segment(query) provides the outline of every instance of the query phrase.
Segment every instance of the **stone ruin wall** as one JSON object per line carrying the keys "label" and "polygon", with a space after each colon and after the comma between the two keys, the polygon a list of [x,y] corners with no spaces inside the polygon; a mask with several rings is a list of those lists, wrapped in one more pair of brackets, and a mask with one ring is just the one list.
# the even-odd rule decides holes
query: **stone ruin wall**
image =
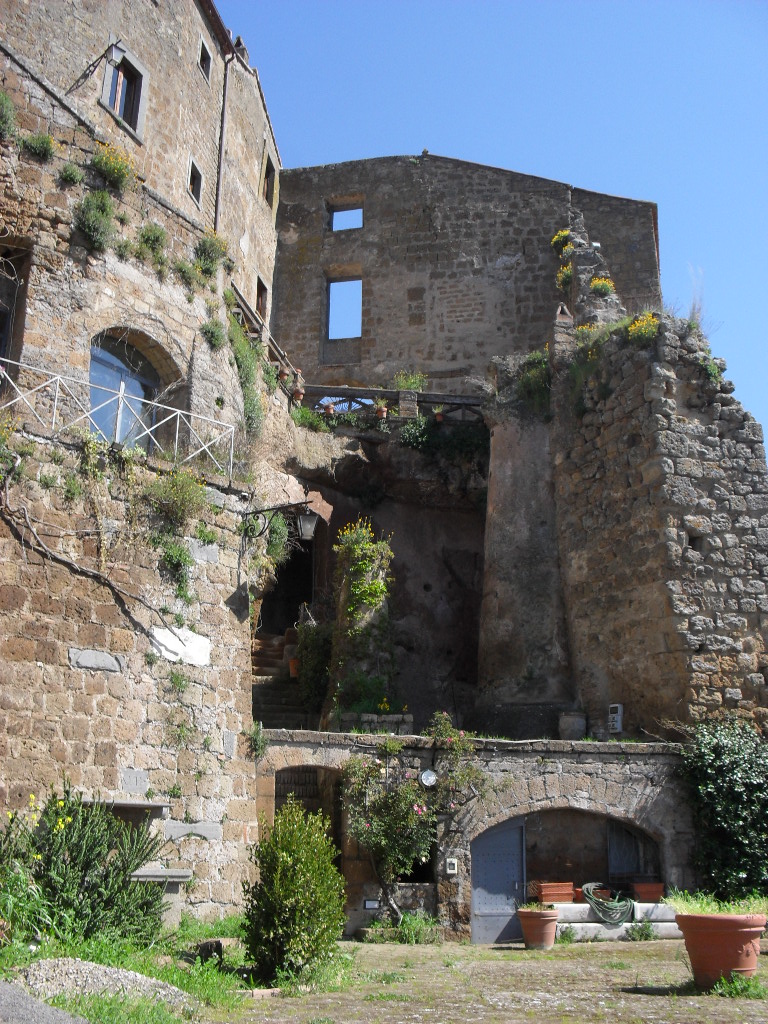
{"label": "stone ruin wall", "polygon": [[[571,222],[571,188],[556,182],[446,158],[424,155],[359,161],[316,168],[282,171],[278,220],[279,238],[275,290],[274,335],[288,343],[309,382],[384,385],[399,368],[429,372],[429,390],[463,393],[479,390],[467,377],[485,379],[492,356],[526,352],[547,340],[559,296],[554,281],[557,263],[549,244],[554,232]],[[621,269],[621,283],[659,299],[653,204],[595,196],[591,203],[597,235],[604,230],[605,246]],[[354,340],[327,341],[328,280],[345,277],[362,277],[362,338]],[[364,206],[362,229],[330,231],[330,209],[353,200]]]}
{"label": "stone ruin wall", "polygon": [[768,485],[762,429],[732,396],[733,385],[718,378],[707,344],[696,325],[664,317],[660,335],[651,347],[637,349],[616,337],[605,346],[603,364],[586,386],[584,415],[576,417],[562,358],[574,341],[562,334],[553,354],[557,444],[555,479],[559,540],[571,649],[581,700],[599,734],[605,731],[608,702],[624,702],[625,730],[662,734],[672,725],[727,711],[752,716],[762,725],[768,718],[768,586]]}

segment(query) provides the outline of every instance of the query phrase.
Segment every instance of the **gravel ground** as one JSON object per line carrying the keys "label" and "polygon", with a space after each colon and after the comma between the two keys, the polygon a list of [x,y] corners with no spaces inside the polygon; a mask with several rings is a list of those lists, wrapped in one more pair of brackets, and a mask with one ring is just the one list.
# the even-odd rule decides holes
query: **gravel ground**
{"label": "gravel ground", "polygon": [[[768,1001],[725,998],[693,992],[682,941],[658,941],[640,943],[612,942],[559,946],[548,952],[528,952],[520,945],[493,947],[464,945],[414,946],[343,943],[342,950],[353,958],[353,980],[343,991],[271,998],[264,992],[246,997],[239,1011],[204,1011],[193,1019],[201,1024],[376,1024],[527,1024],[544,1020],[549,1024],[704,1024],[767,1024]],[[112,991],[151,995],[180,1007],[188,997],[171,986],[125,970],[64,959],[38,962],[19,972],[20,980],[42,994],[65,991]],[[0,984],[0,1023],[7,1024],[74,1024],[75,1019],[29,998],[18,985]],[[758,977],[768,986],[768,943],[764,940]]]}
{"label": "gravel ground", "polygon": [[[210,1019],[231,1024],[410,1024],[530,1024],[581,1024],[600,1021],[609,1024],[767,1024],[768,1001],[733,999],[688,992],[685,986],[690,979],[682,941],[656,941],[640,943],[612,942],[558,946],[550,952],[526,952],[521,945],[503,948],[448,944],[436,946],[355,945],[355,972],[360,982],[341,992],[261,1000],[245,1009],[241,1016],[224,1015]],[[768,984],[768,956],[763,956],[759,973]]]}

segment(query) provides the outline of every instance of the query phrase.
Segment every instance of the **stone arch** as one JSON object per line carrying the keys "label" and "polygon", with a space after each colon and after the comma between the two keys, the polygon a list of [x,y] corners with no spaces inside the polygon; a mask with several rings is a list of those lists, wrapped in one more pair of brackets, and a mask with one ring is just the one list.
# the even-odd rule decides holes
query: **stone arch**
{"label": "stone arch", "polygon": [[156,404],[187,410],[189,402],[188,388],[177,363],[166,349],[152,336],[134,327],[117,325],[106,328],[91,337],[89,357],[90,419],[92,429],[97,429],[108,440],[129,444],[136,443],[148,450],[161,440],[167,431],[162,425],[165,414],[157,411]]}

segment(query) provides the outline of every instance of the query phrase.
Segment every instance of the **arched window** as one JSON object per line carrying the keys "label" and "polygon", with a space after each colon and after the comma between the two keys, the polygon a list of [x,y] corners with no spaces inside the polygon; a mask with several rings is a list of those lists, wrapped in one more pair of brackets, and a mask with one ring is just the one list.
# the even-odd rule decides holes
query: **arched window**
{"label": "arched window", "polygon": [[154,425],[155,409],[149,404],[155,400],[161,388],[161,378],[151,362],[124,338],[105,332],[94,340],[91,347],[90,382],[91,430],[108,440],[128,444],[137,444],[148,450],[150,438],[143,432]]}

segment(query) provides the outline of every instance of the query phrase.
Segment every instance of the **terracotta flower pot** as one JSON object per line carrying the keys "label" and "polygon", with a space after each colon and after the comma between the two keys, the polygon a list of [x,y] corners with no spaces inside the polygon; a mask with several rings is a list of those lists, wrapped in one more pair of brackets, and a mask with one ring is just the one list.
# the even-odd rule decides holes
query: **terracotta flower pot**
{"label": "terracotta flower pot", "polygon": [[660,901],[664,895],[664,882],[636,882],[632,884],[633,895],[636,902],[651,903],[656,903]]}
{"label": "terracotta flower pot", "polygon": [[755,972],[760,951],[760,937],[766,926],[766,914],[676,914],[675,919],[683,935],[696,985],[700,988],[711,988],[722,977],[729,978],[737,973],[750,978]]}
{"label": "terracotta flower pot", "polygon": [[303,399],[305,393],[304,389],[296,387],[293,391],[293,396],[294,400],[299,401]]}
{"label": "terracotta flower pot", "polygon": [[574,887],[572,882],[552,882],[538,881],[533,884],[534,890],[533,894],[536,899],[543,904],[558,903],[571,903],[574,899]]}
{"label": "terracotta flower pot", "polygon": [[387,408],[383,406],[376,408],[376,414],[378,418],[386,418],[387,414]]}
{"label": "terracotta flower pot", "polygon": [[289,661],[289,672],[291,678],[297,678],[299,674],[299,658],[290,658]]}
{"label": "terracotta flower pot", "polygon": [[525,945],[527,949],[535,949],[544,950],[552,948],[555,942],[557,922],[559,913],[557,909],[528,910],[518,909],[517,913],[521,926]]}

